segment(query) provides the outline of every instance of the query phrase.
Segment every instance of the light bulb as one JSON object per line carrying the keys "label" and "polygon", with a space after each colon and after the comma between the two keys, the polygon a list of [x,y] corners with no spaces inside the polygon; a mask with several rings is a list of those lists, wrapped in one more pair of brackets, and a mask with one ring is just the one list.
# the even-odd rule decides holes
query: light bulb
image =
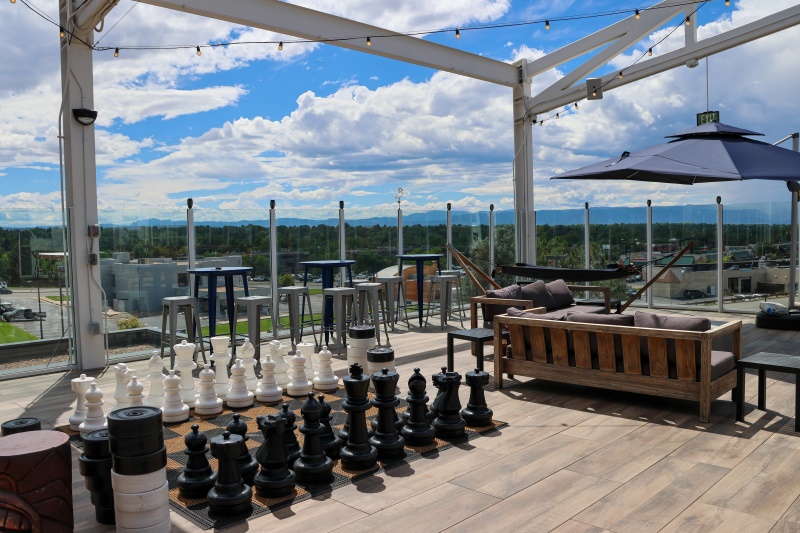
{"label": "light bulb", "polygon": [[550,30],[550,24],[549,20],[546,20],[545,26],[546,30]]}
{"label": "light bulb", "polygon": [[62,26],[60,26],[60,38],[64,38],[66,33],[64,27]]}
{"label": "light bulb", "polygon": [[686,26],[690,26],[691,24],[691,20],[689,16],[688,15],[685,19],[685,22]]}
{"label": "light bulb", "polygon": [[653,54],[652,48],[649,48],[648,51],[648,56],[652,56]]}
{"label": "light bulb", "polygon": [[12,4],[15,4],[16,2],[16,0],[10,0],[11,5]]}
{"label": "light bulb", "polygon": [[725,0],[725,4],[728,8],[730,5],[730,0]]}
{"label": "light bulb", "polygon": [[201,56],[202,54],[201,50],[199,46],[200,45],[196,46],[196,50],[197,56]]}
{"label": "light bulb", "polygon": [[579,106],[577,101],[574,105],[575,109],[579,109]]}
{"label": "light bulb", "polygon": [[597,91],[595,90],[593,90],[592,94],[593,96],[597,96]]}
{"label": "light bulb", "polygon": [[280,41],[278,46],[278,50],[281,51],[283,50],[283,43],[284,42]]}
{"label": "light bulb", "polygon": [[368,36],[366,39],[366,42],[367,46],[371,46],[372,45],[371,40],[372,39]]}
{"label": "light bulb", "polygon": [[556,119],[559,119],[560,118],[560,114],[558,113],[556,113]]}
{"label": "light bulb", "polygon": [[638,9],[636,9],[635,12],[635,17],[637,20],[640,19],[640,13]]}
{"label": "light bulb", "polygon": [[460,40],[461,36],[459,29],[456,29],[455,31],[455,35],[458,40],[459,38]]}
{"label": "light bulb", "polygon": [[117,48],[119,47],[115,48],[114,57],[119,57],[119,48]]}
{"label": "light bulb", "polygon": [[539,125],[541,127],[543,125],[544,121],[545,120],[541,121],[540,120]]}
{"label": "light bulb", "polygon": [[621,70],[619,74],[619,79],[622,79],[623,77],[623,73]]}

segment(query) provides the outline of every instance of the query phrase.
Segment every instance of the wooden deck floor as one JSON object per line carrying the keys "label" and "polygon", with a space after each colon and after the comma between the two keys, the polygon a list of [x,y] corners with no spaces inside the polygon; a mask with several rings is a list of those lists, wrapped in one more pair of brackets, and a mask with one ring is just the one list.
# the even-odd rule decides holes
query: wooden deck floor
{"label": "wooden deck floor", "polygon": [[[727,399],[713,402],[711,423],[699,424],[697,404],[525,379],[507,380],[503,391],[487,390],[487,399],[497,418],[510,424],[496,435],[483,437],[445,451],[434,458],[425,458],[225,531],[425,531],[555,531],[561,533],[669,531],[800,532],[800,438],[794,432],[794,378],[788,374],[768,374],[767,412],[756,410],[756,374],[748,374],[745,423],[734,422],[734,404]],[[75,372],[18,379],[1,383],[0,420],[34,415],[50,426],[64,425],[75,406],[69,383]],[[445,363],[445,333],[434,326],[391,335],[402,384],[416,366],[428,377]],[[745,316],[744,355],[765,351],[800,355],[799,333],[759,330]],[[94,521],[94,511],[76,465],[73,474],[76,531],[115,531]],[[466,342],[456,341],[456,367],[462,374],[475,366]],[[106,410],[113,408],[114,371],[94,373],[106,393]],[[173,532],[196,531],[196,527],[173,512]],[[132,364],[143,375],[147,374],[144,361]],[[345,364],[341,357],[334,367],[343,376]]]}

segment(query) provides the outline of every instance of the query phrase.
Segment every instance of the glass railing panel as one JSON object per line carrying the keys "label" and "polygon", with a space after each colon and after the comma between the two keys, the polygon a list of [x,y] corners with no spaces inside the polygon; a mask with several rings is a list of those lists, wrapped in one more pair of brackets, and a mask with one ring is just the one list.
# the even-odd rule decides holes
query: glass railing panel
{"label": "glass railing panel", "polygon": [[386,276],[396,274],[398,246],[397,235],[397,220],[396,209],[392,208],[384,215],[362,219],[347,217],[346,249],[348,258],[356,261],[353,267],[353,272],[356,277],[370,278],[374,276]]}
{"label": "glass railing panel", "polygon": [[[483,211],[471,212],[453,212],[452,219],[452,243],[455,249],[463,254],[485,274],[491,275],[492,269],[490,258],[489,209]],[[459,272],[460,282],[460,294],[454,293],[456,300],[460,295],[464,298],[482,293],[464,272],[462,268],[456,260],[452,257],[451,262],[452,269]],[[505,242],[500,245],[511,245],[513,260],[513,233],[510,242]],[[478,278],[484,288],[489,286]],[[495,252],[498,244],[495,240]]]}

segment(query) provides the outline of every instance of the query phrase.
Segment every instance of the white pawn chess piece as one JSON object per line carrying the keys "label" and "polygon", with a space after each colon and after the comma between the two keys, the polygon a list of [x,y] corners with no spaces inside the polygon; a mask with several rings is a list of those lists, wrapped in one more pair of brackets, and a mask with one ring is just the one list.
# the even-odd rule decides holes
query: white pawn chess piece
{"label": "white pawn chess piece", "polygon": [[290,372],[290,376],[291,380],[287,386],[287,395],[294,397],[298,397],[307,396],[312,390],[313,385],[307,378],[305,371],[305,358],[299,349],[296,354],[292,359],[292,366]]}
{"label": "white pawn chess piece", "polygon": [[243,344],[239,350],[239,354],[243,365],[246,369],[245,374],[245,379],[246,385],[249,391],[255,391],[258,385],[258,378],[255,372],[255,366],[256,362],[254,358],[255,352],[255,347],[250,342],[248,338],[245,338]]}
{"label": "white pawn chess piece", "polygon": [[330,352],[326,344],[318,354],[318,366],[319,370],[313,380],[314,389],[321,391],[332,391],[338,389],[338,385],[339,379],[334,373],[331,366],[331,359],[333,354]]}
{"label": "white pawn chess piece", "polygon": [[213,362],[215,371],[215,390],[218,397],[224,400],[230,387],[229,382],[228,365],[232,356],[227,351],[230,338],[217,336],[211,338],[213,350],[211,357],[211,361]]}
{"label": "white pawn chess piece", "polygon": [[86,401],[85,405],[87,409],[85,420],[79,426],[81,437],[92,431],[107,428],[107,421],[102,408],[104,401],[102,400],[103,394],[102,390],[98,387],[95,382],[91,382],[89,390],[85,393]]}
{"label": "white pawn chess piece", "polygon": [[127,406],[144,406],[143,401],[144,397],[143,392],[144,387],[143,383],[139,382],[135,375],[131,377],[131,378],[127,386]]}
{"label": "white pawn chess piece", "polygon": [[[316,347],[315,343],[303,342],[296,345],[296,353],[301,351],[305,354],[313,354]],[[309,378],[313,377],[315,373],[313,365],[312,356],[310,355],[306,359],[305,368],[306,372],[306,376]]]}
{"label": "white pawn chess piece", "polygon": [[181,343],[174,345],[175,357],[175,363],[174,370],[180,371],[180,392],[182,401],[191,408],[195,405],[197,397],[194,380],[191,372],[198,366],[194,361],[194,355],[196,347],[195,343],[189,343],[182,339]]}
{"label": "white pawn chess piece", "polygon": [[275,379],[277,384],[284,387],[289,383],[288,371],[290,366],[286,361],[289,347],[284,345],[279,341],[272,341],[270,344],[272,358],[275,364]]}
{"label": "white pawn chess piece", "polygon": [[70,417],[69,420],[70,429],[77,432],[81,423],[85,420],[87,411],[85,403],[86,403],[85,394],[91,385],[91,383],[95,381],[95,378],[89,377],[82,373],[79,377],[71,380],[71,386],[72,390],[77,396],[77,403],[75,411]]}
{"label": "white pawn chess piece", "polygon": [[230,388],[227,395],[226,402],[229,407],[238,408],[251,407],[254,403],[254,394],[247,389],[245,378],[245,368],[240,359],[237,358],[235,363],[231,368]]}
{"label": "white pawn chess piece", "polygon": [[261,364],[262,372],[262,377],[258,387],[255,392],[256,399],[260,402],[267,403],[272,403],[282,401],[282,388],[277,385],[275,378],[275,363],[269,354]]}
{"label": "white pawn chess piece", "polygon": [[162,420],[166,423],[182,422],[188,419],[190,408],[181,400],[180,387],[181,378],[175,374],[175,370],[170,370],[169,375],[164,378],[165,396],[164,406],[162,408]]}
{"label": "white pawn chess piece", "polygon": [[147,376],[150,386],[147,398],[145,400],[145,404],[154,407],[162,407],[164,403],[164,385],[163,381],[165,376],[163,373],[164,365],[163,360],[156,349],[148,362],[148,366],[149,372]]}
{"label": "white pawn chess piece", "polygon": [[119,363],[113,367],[116,377],[116,388],[114,394],[114,398],[118,407],[124,407],[127,402],[127,385],[132,375],[131,371],[125,363]]}
{"label": "white pawn chess piece", "polygon": [[199,375],[200,383],[200,393],[195,408],[195,413],[199,415],[210,415],[219,414],[223,408],[223,401],[217,395],[215,388],[215,374],[209,364],[205,364],[204,369],[200,371]]}

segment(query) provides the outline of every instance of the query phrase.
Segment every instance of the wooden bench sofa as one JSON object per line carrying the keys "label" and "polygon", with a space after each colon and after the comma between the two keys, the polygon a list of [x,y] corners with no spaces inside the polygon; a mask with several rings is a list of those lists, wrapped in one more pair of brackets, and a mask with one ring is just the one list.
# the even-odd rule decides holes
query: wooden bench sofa
{"label": "wooden bench sofa", "polygon": [[[606,315],[571,313],[563,320],[534,318],[546,310],[540,308],[494,316],[494,376],[496,389],[502,389],[503,374],[520,375],[554,381],[672,398],[692,400],[700,402],[700,420],[708,423],[712,401],[736,387],[736,360],[741,358],[742,321],[736,321],[713,327],[706,318],[665,316],[639,311],[634,315]],[[715,351],[712,343],[729,341],[730,351]],[[509,345],[504,348],[501,331],[509,330]]]}

